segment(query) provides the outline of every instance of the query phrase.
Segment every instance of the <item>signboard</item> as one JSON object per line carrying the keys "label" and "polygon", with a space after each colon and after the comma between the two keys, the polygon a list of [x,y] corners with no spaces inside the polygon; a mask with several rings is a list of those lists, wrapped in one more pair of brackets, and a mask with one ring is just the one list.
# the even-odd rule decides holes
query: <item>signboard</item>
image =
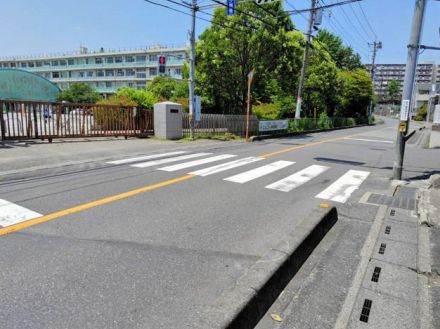
{"label": "signboard", "polygon": [[194,100],[195,106],[195,121],[197,121],[197,122],[201,120],[201,96],[195,96]]}
{"label": "signboard", "polygon": [[283,130],[287,130],[288,128],[288,120],[272,120],[268,121],[260,121],[259,124],[259,131],[262,132],[266,131]]}
{"label": "signboard", "polygon": [[235,15],[235,0],[227,0],[227,6],[226,11],[228,16]]}
{"label": "signboard", "polygon": [[279,0],[254,0],[255,3],[260,5],[262,4],[266,4],[281,1]]}
{"label": "signboard", "polygon": [[433,120],[433,124],[440,125],[440,104],[438,105],[436,105],[435,108]]}
{"label": "signboard", "polygon": [[400,113],[400,120],[403,121],[408,121],[409,117],[409,109],[410,101],[408,100],[403,100],[402,103]]}

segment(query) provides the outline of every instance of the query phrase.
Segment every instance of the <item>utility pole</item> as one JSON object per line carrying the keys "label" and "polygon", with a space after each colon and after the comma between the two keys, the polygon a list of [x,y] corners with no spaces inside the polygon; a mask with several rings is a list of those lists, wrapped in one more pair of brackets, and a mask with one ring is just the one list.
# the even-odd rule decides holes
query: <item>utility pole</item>
{"label": "utility pole", "polygon": [[197,0],[192,0],[191,10],[192,14],[192,23],[190,33],[190,61],[189,84],[189,101],[190,123],[190,138],[194,140],[195,118],[195,90],[194,92],[195,86],[195,31],[196,17],[196,13],[198,9],[197,4]]}
{"label": "utility pole", "polygon": [[420,45],[421,33],[423,25],[426,5],[427,0],[416,0],[412,24],[412,28],[408,48],[407,61],[400,113],[400,118],[396,142],[396,153],[393,168],[393,178],[400,181],[402,177],[402,171],[407,133],[409,128],[410,110],[410,105],[412,101],[414,82]]}
{"label": "utility pole", "polygon": [[[382,49],[382,42],[378,42],[375,40],[372,44],[368,43],[369,46],[373,46],[372,62],[371,71],[371,77],[373,84],[373,89],[374,91],[374,87],[375,67],[375,61],[378,49]],[[373,101],[371,100],[369,107],[367,111],[367,116],[368,118],[371,114],[372,116],[373,108]]]}
{"label": "utility pole", "polygon": [[302,102],[304,84],[305,76],[306,71],[308,62],[308,53],[311,41],[311,37],[314,21],[316,0],[311,0],[311,9],[308,24],[308,31],[306,35],[306,42],[304,50],[303,63],[300,78],[298,89],[297,100],[295,115],[296,120],[300,119],[300,117]]}

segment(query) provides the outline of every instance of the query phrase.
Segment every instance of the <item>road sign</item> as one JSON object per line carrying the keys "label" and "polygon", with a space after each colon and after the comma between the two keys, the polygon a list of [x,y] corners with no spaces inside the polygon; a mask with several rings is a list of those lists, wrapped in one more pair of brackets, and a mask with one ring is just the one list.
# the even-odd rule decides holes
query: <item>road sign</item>
{"label": "road sign", "polygon": [[226,11],[228,16],[235,15],[235,0],[227,0],[227,6]]}

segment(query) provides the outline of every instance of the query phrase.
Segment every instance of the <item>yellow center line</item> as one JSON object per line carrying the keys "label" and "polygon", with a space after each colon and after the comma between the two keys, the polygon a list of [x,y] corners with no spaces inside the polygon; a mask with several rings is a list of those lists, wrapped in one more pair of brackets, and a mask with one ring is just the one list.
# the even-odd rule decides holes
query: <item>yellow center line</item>
{"label": "yellow center line", "polygon": [[[188,174],[183,176],[168,180],[129,191],[79,205],[63,210],[62,210],[9,226],[0,229],[0,236],[36,225],[42,223],[62,217],[96,207],[134,196],[143,193],[191,179],[196,176]],[[300,149],[344,139],[363,134],[365,132],[356,134],[324,140],[296,146],[260,155],[260,157],[267,158],[281,154],[291,152]],[[387,129],[389,127],[377,130],[376,131]]]}
{"label": "yellow center line", "polygon": [[[364,132],[361,133],[353,134],[324,140],[295,146],[268,153],[267,153],[260,155],[260,157],[267,158],[269,158],[277,155],[282,154],[309,147],[322,144],[329,143],[345,139],[348,139],[352,137],[364,134],[366,133]],[[391,128],[389,127],[385,127],[387,128],[384,128],[372,131],[368,131],[368,133],[370,133],[376,131],[380,131]]]}
{"label": "yellow center line", "polygon": [[163,187],[187,180],[196,176],[192,175],[185,175],[180,177],[168,180],[155,184],[146,186],[136,189],[119,194],[107,197],[87,203],[76,206],[63,210],[39,217],[26,221],[2,228],[0,228],[0,236],[29,227],[35,225],[59,218],[64,216],[76,213],[92,208],[137,195],[145,192],[154,190]]}

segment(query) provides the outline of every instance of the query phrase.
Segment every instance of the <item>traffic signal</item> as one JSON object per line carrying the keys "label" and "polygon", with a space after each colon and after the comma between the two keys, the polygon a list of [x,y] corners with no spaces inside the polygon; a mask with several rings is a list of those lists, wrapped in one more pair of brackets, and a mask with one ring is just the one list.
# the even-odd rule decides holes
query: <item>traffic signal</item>
{"label": "traffic signal", "polygon": [[159,56],[158,61],[159,70],[159,74],[165,74],[166,70],[166,57],[164,56]]}

